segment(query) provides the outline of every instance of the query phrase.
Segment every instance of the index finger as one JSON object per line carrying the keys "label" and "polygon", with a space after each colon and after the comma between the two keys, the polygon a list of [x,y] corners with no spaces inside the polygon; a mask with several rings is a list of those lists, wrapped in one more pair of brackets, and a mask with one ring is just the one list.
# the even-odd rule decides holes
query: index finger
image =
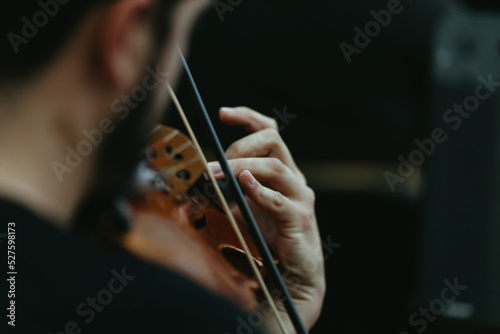
{"label": "index finger", "polygon": [[219,113],[221,121],[229,125],[236,125],[241,126],[247,131],[251,133],[257,132],[265,129],[270,128],[278,130],[278,126],[277,121],[273,118],[264,115],[254,110],[247,107],[241,106],[243,107],[236,107],[232,108],[228,107],[222,107]]}

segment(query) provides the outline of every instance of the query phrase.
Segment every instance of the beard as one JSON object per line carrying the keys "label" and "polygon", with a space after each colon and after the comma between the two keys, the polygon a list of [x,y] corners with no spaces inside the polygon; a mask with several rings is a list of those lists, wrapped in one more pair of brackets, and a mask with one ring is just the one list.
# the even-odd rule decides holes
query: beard
{"label": "beard", "polygon": [[152,130],[154,121],[154,111],[155,91],[149,91],[147,96],[142,102],[132,101],[128,104],[122,104],[120,108],[128,113],[122,115],[122,119],[116,117],[114,121],[115,128],[111,133],[105,134],[98,151],[96,161],[94,166],[93,181],[82,201],[75,218],[78,227],[95,232],[109,230],[127,231],[129,218],[126,205],[126,196],[133,191],[134,178],[138,165],[143,159],[143,153],[146,146],[148,133]]}

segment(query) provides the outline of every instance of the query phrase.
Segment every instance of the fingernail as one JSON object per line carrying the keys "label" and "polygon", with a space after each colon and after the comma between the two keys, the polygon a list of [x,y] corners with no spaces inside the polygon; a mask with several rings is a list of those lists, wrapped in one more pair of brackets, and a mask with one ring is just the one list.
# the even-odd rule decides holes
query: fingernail
{"label": "fingernail", "polygon": [[214,174],[218,174],[218,173],[222,172],[222,169],[219,163],[217,162],[210,162],[208,165]]}
{"label": "fingernail", "polygon": [[234,109],[229,107],[222,107],[220,110],[225,113],[228,114],[232,115],[233,114],[235,113]]}
{"label": "fingernail", "polygon": [[248,171],[249,177],[249,183],[252,187],[253,186],[256,184],[256,180],[254,176],[253,176],[251,172]]}

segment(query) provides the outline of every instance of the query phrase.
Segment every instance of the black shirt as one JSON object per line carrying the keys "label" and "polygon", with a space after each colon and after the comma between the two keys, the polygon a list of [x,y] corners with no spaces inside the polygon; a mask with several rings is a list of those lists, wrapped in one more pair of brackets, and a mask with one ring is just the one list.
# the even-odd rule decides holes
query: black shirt
{"label": "black shirt", "polygon": [[[175,273],[142,261],[127,252],[106,250],[73,233],[64,231],[28,210],[16,204],[0,200],[0,242],[3,284],[1,309],[2,328],[7,328],[9,333],[140,333],[257,333],[257,329],[248,327],[248,316],[233,305],[215,296],[188,280]],[[15,327],[8,325],[9,317],[12,300],[15,302]],[[15,230],[15,249],[10,248],[12,253],[8,254],[9,240],[13,240]],[[7,274],[13,270],[16,274]]]}

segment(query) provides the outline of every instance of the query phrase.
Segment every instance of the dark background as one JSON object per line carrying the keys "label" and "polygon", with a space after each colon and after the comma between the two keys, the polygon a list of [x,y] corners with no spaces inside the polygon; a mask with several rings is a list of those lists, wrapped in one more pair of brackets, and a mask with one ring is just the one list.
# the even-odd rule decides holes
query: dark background
{"label": "dark background", "polygon": [[[498,6],[496,1],[402,1],[403,12],[392,16],[391,23],[380,32],[361,53],[352,55],[352,62],[348,64],[339,46],[341,42],[353,44],[355,26],[362,27],[373,19],[369,11],[386,9],[388,1],[361,1],[357,0],[319,1],[242,0],[236,7],[225,1],[233,10],[224,12],[222,21],[214,7],[210,8],[195,30],[189,54],[189,63],[201,94],[226,147],[244,134],[240,130],[224,127],[216,120],[218,107],[245,105],[273,117],[275,109],[296,115],[281,133],[300,165],[307,165],[306,176],[314,178],[317,166],[334,166],[323,173],[324,183],[317,179],[310,184],[317,192],[317,213],[322,236],[342,245],[325,261],[328,287],[323,313],[312,333],[399,333],[404,330],[416,334],[418,327],[409,326],[408,317],[426,302],[417,302],[422,280],[430,277],[420,254],[428,249],[426,235],[434,231],[435,218],[429,216],[428,204],[436,185],[429,182],[440,178],[440,174],[434,174],[426,162],[413,179],[419,187],[412,191],[391,191],[385,182],[383,173],[385,169],[397,170],[399,155],[406,156],[414,149],[414,139],[428,137],[433,126],[433,112],[437,112],[435,98],[439,92],[435,83],[433,57],[436,47],[436,35],[444,16],[457,8],[472,13],[485,12],[494,13]],[[472,321],[450,325],[445,319],[432,322],[436,333],[480,333],[478,328],[492,324]],[[346,182],[337,187],[335,178],[342,174],[346,161],[362,169],[355,177],[373,179],[374,186]],[[184,81],[178,88],[181,99],[189,100]],[[440,284],[444,278],[436,274],[434,280]],[[430,295],[439,296],[439,289]]]}

